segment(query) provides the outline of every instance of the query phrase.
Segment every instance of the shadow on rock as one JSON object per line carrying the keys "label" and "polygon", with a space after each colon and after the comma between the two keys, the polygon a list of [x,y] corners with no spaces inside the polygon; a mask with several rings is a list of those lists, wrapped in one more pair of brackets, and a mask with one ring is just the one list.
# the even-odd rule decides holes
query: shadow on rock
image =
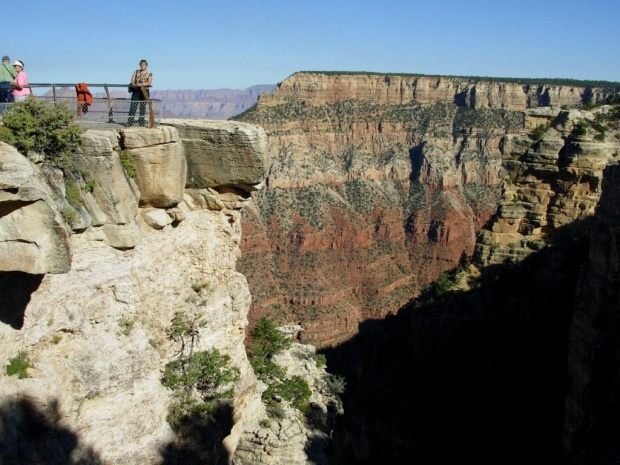
{"label": "shadow on rock", "polygon": [[5,400],[0,403],[0,464],[13,465],[94,465],[102,463],[97,454],[91,449],[80,444],[76,433],[59,424],[61,419],[57,401],[53,400],[46,405],[38,405],[27,397],[20,397],[15,399]]}
{"label": "shadow on rock", "polygon": [[0,321],[11,326],[15,329],[21,329],[23,325],[25,311],[30,299],[32,293],[36,291],[41,283],[44,275],[33,275],[21,272],[0,272]]}
{"label": "shadow on rock", "polygon": [[162,452],[162,465],[228,465],[229,456],[222,443],[223,439],[230,434],[233,424],[233,409],[228,403],[220,403],[214,415],[207,415],[203,413],[195,413],[185,418],[177,434],[176,441],[165,446]]}

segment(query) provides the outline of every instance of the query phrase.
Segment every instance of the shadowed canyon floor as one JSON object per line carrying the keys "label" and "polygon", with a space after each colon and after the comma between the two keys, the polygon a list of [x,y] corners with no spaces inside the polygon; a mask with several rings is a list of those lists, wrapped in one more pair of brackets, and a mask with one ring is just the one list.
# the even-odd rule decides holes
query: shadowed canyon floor
{"label": "shadowed canyon floor", "polygon": [[422,293],[419,299],[383,320],[368,321],[360,324],[360,334],[346,343],[326,351],[329,369],[346,376],[348,383],[344,400],[345,412],[335,429],[335,463],[357,465],[382,463],[399,464],[446,464],[458,462],[489,464],[564,464],[563,435],[565,397],[570,386],[567,368],[568,332],[575,296],[567,289],[575,289],[581,264],[586,256],[586,239],[579,240],[567,247],[550,247],[531,255],[519,264],[495,265],[485,268],[479,277],[470,278],[471,290],[439,293],[436,286]]}

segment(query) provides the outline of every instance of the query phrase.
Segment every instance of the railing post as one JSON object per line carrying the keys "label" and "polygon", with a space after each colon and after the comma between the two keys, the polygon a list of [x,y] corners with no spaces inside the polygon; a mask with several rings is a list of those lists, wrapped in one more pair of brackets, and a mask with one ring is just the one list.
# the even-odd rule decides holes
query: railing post
{"label": "railing post", "polygon": [[103,85],[106,94],[108,106],[108,123],[112,123],[114,122],[112,104],[109,92],[107,85]]}

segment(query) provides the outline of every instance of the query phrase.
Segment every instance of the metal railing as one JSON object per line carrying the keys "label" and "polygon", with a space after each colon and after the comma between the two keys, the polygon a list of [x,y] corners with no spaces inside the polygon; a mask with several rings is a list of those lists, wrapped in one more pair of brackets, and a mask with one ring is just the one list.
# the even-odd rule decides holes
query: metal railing
{"label": "metal railing", "polygon": [[[133,101],[128,97],[127,84],[86,84],[88,90],[92,96],[91,104],[87,103],[86,93],[76,91],[76,84],[57,84],[53,83],[43,84],[36,84],[27,85],[31,90],[51,88],[51,96],[49,91],[44,95],[31,94],[34,98],[48,101],[55,103],[65,102],[73,112],[75,122],[81,125],[92,126],[107,124],[126,126],[139,126],[152,128],[161,120],[162,108],[162,101],[158,99],[151,99],[145,89],[142,88],[143,99],[139,101]],[[0,115],[7,108],[14,104],[11,103],[0,103]],[[92,89],[104,89],[105,97],[97,95]],[[109,90],[119,88],[123,91],[113,90],[113,95]]]}

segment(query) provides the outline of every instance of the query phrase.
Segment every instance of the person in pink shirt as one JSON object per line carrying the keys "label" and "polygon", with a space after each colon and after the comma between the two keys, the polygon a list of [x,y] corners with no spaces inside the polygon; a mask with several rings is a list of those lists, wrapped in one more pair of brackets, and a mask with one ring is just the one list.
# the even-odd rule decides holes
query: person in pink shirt
{"label": "person in pink shirt", "polygon": [[12,94],[14,98],[15,102],[23,101],[31,94],[31,90],[28,86],[28,79],[26,74],[24,70],[24,65],[22,61],[16,60],[13,64],[14,68],[18,73],[13,82],[13,87]]}

